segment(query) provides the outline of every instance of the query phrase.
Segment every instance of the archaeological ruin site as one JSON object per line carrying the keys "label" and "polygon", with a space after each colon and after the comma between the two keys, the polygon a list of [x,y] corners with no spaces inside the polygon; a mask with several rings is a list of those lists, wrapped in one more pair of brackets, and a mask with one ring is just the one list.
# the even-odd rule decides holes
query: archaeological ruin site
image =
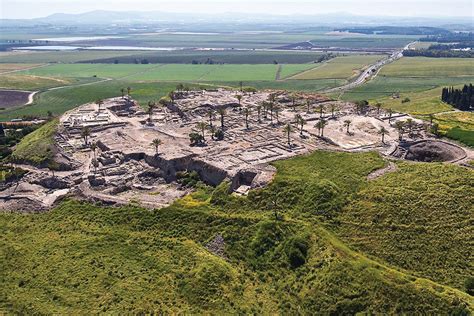
{"label": "archaeological ruin site", "polygon": [[376,107],[331,100],[321,95],[269,91],[247,92],[220,89],[216,90],[178,91],[169,98],[141,107],[129,96],[119,97],[79,106],[61,116],[55,140],[55,171],[43,166],[17,165],[28,172],[20,181],[9,184],[2,192],[0,203],[3,209],[21,210],[28,206],[29,210],[39,211],[47,209],[60,199],[69,196],[110,204],[126,204],[134,201],[145,207],[159,207],[168,205],[192,190],[180,181],[183,177],[196,176],[207,184],[215,186],[224,181],[231,182],[231,190],[237,194],[246,194],[249,190],[265,186],[272,178],[275,172],[272,161],[303,155],[316,150],[359,151],[376,150],[388,158],[418,161],[440,161],[462,163],[474,155],[471,151],[447,142],[437,140],[427,132],[426,123],[402,113],[392,113]]}

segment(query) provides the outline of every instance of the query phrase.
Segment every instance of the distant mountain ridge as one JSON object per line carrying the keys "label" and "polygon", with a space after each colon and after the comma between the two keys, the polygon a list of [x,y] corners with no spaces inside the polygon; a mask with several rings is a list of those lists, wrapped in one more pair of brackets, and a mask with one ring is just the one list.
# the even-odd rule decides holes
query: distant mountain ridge
{"label": "distant mountain ridge", "polygon": [[218,14],[186,13],[177,13],[158,11],[116,11],[96,10],[87,12],[74,14],[66,13],[55,13],[45,17],[32,19],[0,19],[1,25],[18,24],[23,23],[27,25],[36,24],[63,24],[67,25],[82,24],[96,24],[100,25],[109,24],[151,24],[163,22],[198,23],[210,22],[213,23],[228,23],[232,22],[252,24],[253,23],[297,23],[319,25],[350,25],[354,26],[375,25],[386,25],[439,26],[447,24],[468,24],[472,22],[471,17],[428,18],[424,17],[363,16],[350,14],[345,12],[311,15],[281,15],[254,13],[235,13],[231,12]]}

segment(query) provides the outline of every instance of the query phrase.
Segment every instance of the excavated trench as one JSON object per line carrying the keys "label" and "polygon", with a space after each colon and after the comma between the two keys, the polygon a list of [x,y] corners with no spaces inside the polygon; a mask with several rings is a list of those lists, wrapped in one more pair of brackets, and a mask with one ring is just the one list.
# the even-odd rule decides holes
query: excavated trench
{"label": "excavated trench", "polygon": [[466,152],[461,147],[447,142],[434,140],[424,140],[416,142],[403,144],[401,144],[395,155],[406,160],[424,162],[454,162],[462,159],[466,157]]}

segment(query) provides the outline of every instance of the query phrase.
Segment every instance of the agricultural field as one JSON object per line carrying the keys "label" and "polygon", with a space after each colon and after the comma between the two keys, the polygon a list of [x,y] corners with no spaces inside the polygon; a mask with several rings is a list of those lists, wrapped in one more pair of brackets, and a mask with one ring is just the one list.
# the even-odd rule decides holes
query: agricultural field
{"label": "agricultural field", "polygon": [[317,67],[306,72],[294,76],[289,79],[298,80],[330,79],[344,79],[348,80],[358,74],[364,68],[368,65],[374,63],[378,60],[382,59],[385,56],[379,55],[357,55],[351,56],[337,57],[324,63]]}
{"label": "agricultural field", "polygon": [[392,49],[401,48],[418,38],[418,36],[381,35],[367,35],[348,34],[341,36],[332,36],[326,35],[322,36],[318,36],[310,40],[310,42],[319,47],[334,47],[354,49]]}
{"label": "agricultural field", "polygon": [[283,76],[287,77],[315,66],[310,64],[304,65],[277,65],[271,64],[249,65],[200,65],[178,64],[148,64],[144,65],[126,64],[56,64],[24,71],[18,72],[18,74],[64,78],[88,78],[92,77],[117,79],[127,77],[127,80],[136,81],[271,81],[276,79],[277,71],[281,66]]}
{"label": "agricultural field", "polygon": [[27,75],[20,75],[16,74],[6,74],[0,75],[0,89],[17,89],[22,90],[33,91],[60,86],[68,85],[74,83],[74,82],[78,83],[80,81],[76,79],[64,78],[57,78],[37,76]]}
{"label": "agricultural field", "polygon": [[[67,200],[49,212],[31,215],[0,213],[0,226],[5,254],[1,275],[4,282],[0,292],[10,311],[19,313],[40,312],[66,313],[147,311],[158,308],[167,313],[252,313],[261,314],[288,313],[341,313],[349,310],[354,313],[466,313],[473,308],[473,301],[460,284],[473,268],[468,258],[473,246],[466,240],[440,238],[433,242],[434,233],[448,237],[453,235],[453,230],[465,232],[469,209],[463,208],[472,193],[467,190],[474,174],[459,167],[436,164],[406,164],[401,171],[368,183],[366,177],[370,172],[384,166],[384,161],[375,153],[334,153],[319,151],[310,155],[275,163],[278,173],[270,186],[247,197],[236,197],[226,193],[227,183],[215,188],[200,186],[198,191],[163,209],[150,211],[133,204],[114,208]],[[407,197],[427,189],[441,190],[442,204],[454,208],[450,214],[426,213],[430,210],[439,210],[441,197],[413,204]],[[379,204],[384,216],[373,229],[364,226],[363,218],[373,221],[373,208],[366,212],[361,211],[369,199]],[[225,260],[208,252],[205,246],[219,234],[225,241]],[[392,201],[400,202],[407,217],[401,217]],[[404,179],[420,174],[419,182],[407,183]],[[277,199],[279,208],[275,210],[268,209],[269,202]],[[452,255],[442,262],[446,248],[453,249]],[[360,229],[354,233],[364,239],[352,238],[345,233]],[[407,251],[413,245],[409,240],[417,240],[421,244]],[[391,247],[394,256],[387,256],[385,247]],[[440,185],[448,180],[456,182],[454,186]],[[375,187],[376,196],[367,191],[367,187]],[[427,191],[428,196],[436,195],[438,191]],[[280,220],[275,220],[274,211],[279,212]],[[392,229],[379,229],[386,223]],[[426,175],[441,175],[441,180]],[[445,168],[453,168],[448,176]],[[355,228],[356,221],[363,222]]]}
{"label": "agricultural field", "polygon": [[416,57],[411,57],[409,58],[403,58],[395,62],[384,67],[380,72],[380,76],[399,77],[409,78],[411,77],[415,78],[434,77],[460,77],[464,76],[469,77],[474,77],[474,60],[469,58],[438,58]]}
{"label": "agricultural field", "polygon": [[0,90],[0,108],[3,109],[13,107],[15,106],[22,105],[28,102],[30,92],[20,91]]}
{"label": "agricultural field", "polygon": [[36,67],[41,66],[41,64],[24,64],[14,63],[10,64],[4,63],[0,63],[0,74],[15,72],[19,70]]}
{"label": "agricultural field", "polygon": [[63,88],[46,91],[40,94],[39,98],[36,98],[35,102],[31,105],[24,107],[0,111],[0,120],[9,120],[17,117],[26,116],[45,116],[49,110],[56,115],[62,114],[66,111],[85,103],[97,101],[97,99],[115,97],[120,95],[120,89],[130,87],[133,89],[131,95],[135,99],[141,104],[145,104],[151,100],[157,101],[162,97],[168,94],[168,92],[176,88],[176,83],[141,83],[125,81],[109,81],[91,84],[74,86],[68,86]]}
{"label": "agricultural field", "polygon": [[110,58],[116,59],[122,57],[144,53],[140,51],[16,51],[14,52],[0,52],[0,59],[1,63],[72,63],[99,59]]}
{"label": "agricultural field", "polygon": [[149,63],[182,64],[200,63],[204,64],[211,61],[217,64],[273,64],[276,62],[280,64],[298,64],[313,63],[319,59],[324,54],[319,52],[297,51],[281,51],[233,50],[228,50],[224,51],[214,50],[209,50],[205,51],[199,50],[181,50],[179,51],[136,52],[138,53],[129,56],[96,58],[97,59],[84,59],[80,62],[89,63],[127,63],[134,64],[137,60],[141,61],[146,59]]}

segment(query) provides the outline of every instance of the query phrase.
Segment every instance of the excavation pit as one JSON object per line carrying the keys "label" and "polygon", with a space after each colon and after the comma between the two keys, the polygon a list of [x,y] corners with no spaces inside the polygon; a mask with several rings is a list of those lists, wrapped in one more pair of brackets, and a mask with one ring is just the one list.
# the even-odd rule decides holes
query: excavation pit
{"label": "excavation pit", "polygon": [[461,148],[453,144],[441,141],[429,140],[425,140],[410,144],[405,147],[406,151],[405,159],[407,160],[425,162],[451,162],[456,161],[462,159],[466,157],[466,152]]}

